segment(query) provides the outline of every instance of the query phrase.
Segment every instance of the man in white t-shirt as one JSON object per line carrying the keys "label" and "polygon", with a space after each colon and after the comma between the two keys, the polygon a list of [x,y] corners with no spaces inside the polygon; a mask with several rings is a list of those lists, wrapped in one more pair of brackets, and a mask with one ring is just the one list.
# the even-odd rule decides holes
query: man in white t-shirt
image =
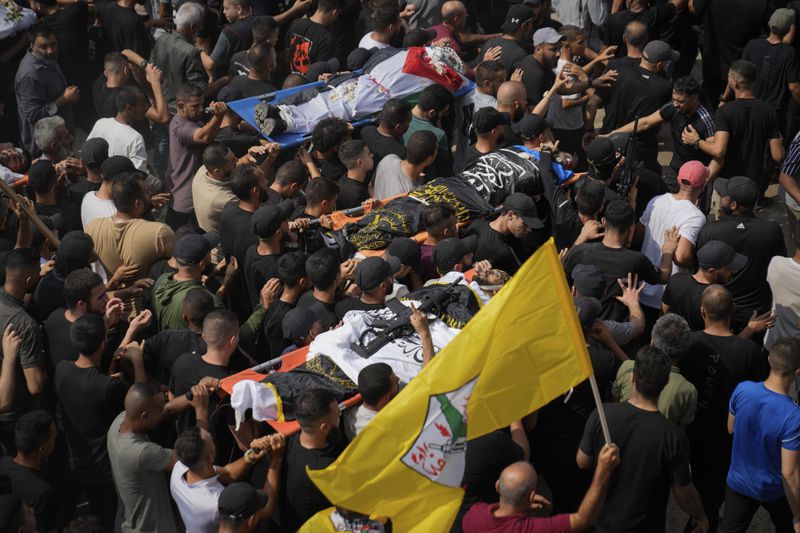
{"label": "man in white t-shirt", "polygon": [[216,450],[211,434],[203,428],[191,427],[182,432],[176,441],[174,450],[178,461],[173,468],[170,478],[170,492],[177,506],[188,533],[216,533],[219,527],[218,508],[219,495],[227,485],[243,478],[273,447],[277,450],[282,447],[280,434],[262,437],[251,442],[250,448],[243,457],[224,467],[214,466]]}
{"label": "man in white t-shirt", "polygon": [[81,220],[84,230],[94,219],[113,216],[117,211],[113,203],[111,195],[112,184],[114,177],[125,172],[132,172],[136,170],[132,162],[127,158],[123,156],[111,156],[102,163],[101,168],[102,182],[99,191],[89,191],[83,198],[81,205]]}
{"label": "man in white t-shirt", "polygon": [[[679,191],[673,194],[669,193],[654,197],[648,204],[640,220],[645,229],[642,252],[656,267],[660,264],[665,232],[676,227],[680,235],[678,247],[673,258],[672,272],[688,271],[694,264],[694,250],[698,235],[706,221],[706,217],[696,205],[700,194],[704,190],[709,173],[708,169],[699,161],[689,161],[680,168],[678,175]],[[641,304],[652,309],[660,310],[664,286],[646,284],[640,296]]]}
{"label": "man in white t-shirt", "polygon": [[770,350],[776,340],[786,337],[800,337],[800,235],[794,235],[794,241],[795,251],[792,257],[774,256],[770,262],[767,271],[767,281],[772,292],[772,311],[775,315],[775,326],[768,330],[764,342],[765,349]]}
{"label": "man in white t-shirt", "polygon": [[359,43],[359,47],[367,50],[375,48],[379,49],[389,47],[392,39],[397,35],[401,28],[400,18],[397,10],[392,7],[379,7],[373,11],[371,17],[375,30],[363,36]]}
{"label": "man in white t-shirt", "polygon": [[131,126],[145,121],[148,103],[144,93],[138,87],[132,86],[119,87],[116,99],[118,110],[116,117],[98,119],[87,138],[89,139],[97,137],[105,139],[109,145],[109,156],[117,155],[129,158],[134,165],[136,169],[147,172],[148,159],[143,135]]}

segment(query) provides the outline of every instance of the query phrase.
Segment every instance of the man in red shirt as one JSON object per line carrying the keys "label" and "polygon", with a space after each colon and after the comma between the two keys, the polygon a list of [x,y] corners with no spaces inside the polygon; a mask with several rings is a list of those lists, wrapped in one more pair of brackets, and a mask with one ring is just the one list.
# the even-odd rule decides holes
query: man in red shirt
{"label": "man in red shirt", "polygon": [[611,473],[619,462],[619,449],[613,444],[604,446],[599,455],[597,467],[591,484],[577,512],[570,514],[562,514],[547,518],[540,518],[529,515],[532,509],[540,508],[546,500],[536,493],[537,475],[533,467],[528,462],[517,462],[504,469],[495,485],[500,496],[498,504],[477,503],[471,507],[464,517],[462,525],[464,533],[572,533],[586,530],[594,524],[602,506]]}

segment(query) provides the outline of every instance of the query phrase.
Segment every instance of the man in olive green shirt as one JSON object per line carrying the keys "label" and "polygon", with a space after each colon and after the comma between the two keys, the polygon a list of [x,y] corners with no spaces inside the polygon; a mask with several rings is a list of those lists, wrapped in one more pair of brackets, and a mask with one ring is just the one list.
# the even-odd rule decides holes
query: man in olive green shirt
{"label": "man in olive green shirt", "polygon": [[[669,380],[659,397],[658,406],[660,412],[670,421],[684,428],[694,420],[698,397],[696,388],[680,374],[678,363],[688,349],[690,329],[684,318],[674,314],[667,314],[658,319],[652,331],[652,345],[660,349],[669,356],[672,364]],[[632,396],[633,390],[632,376],[635,363],[632,359],[622,363],[617,372],[617,377],[613,387],[613,393],[621,401],[627,401]]]}

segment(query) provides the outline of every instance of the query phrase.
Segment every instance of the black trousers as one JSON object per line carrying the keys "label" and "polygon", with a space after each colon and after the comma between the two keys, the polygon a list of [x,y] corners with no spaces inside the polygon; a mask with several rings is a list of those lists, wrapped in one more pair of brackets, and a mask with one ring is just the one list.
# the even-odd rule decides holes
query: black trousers
{"label": "black trousers", "polygon": [[778,500],[767,502],[759,501],[733,491],[730,487],[726,487],[725,507],[719,533],[742,533],[746,532],[755,513],[759,507],[764,507],[769,514],[775,527],[776,533],[794,533],[793,516],[787,501],[785,497]]}

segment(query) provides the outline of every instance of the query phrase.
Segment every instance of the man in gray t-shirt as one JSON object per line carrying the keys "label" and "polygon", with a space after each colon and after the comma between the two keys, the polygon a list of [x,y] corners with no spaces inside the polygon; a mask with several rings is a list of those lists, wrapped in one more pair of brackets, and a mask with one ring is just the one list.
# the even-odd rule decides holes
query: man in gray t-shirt
{"label": "man in gray t-shirt", "polygon": [[126,395],[124,412],[119,414],[110,426],[107,437],[108,452],[115,486],[119,499],[117,519],[123,533],[177,533],[171,507],[168,484],[164,472],[171,471],[176,461],[175,452],[150,441],[147,434],[159,424],[165,414],[173,414],[194,405],[198,421],[207,421],[208,396],[203,387],[193,387],[194,398],[191,403],[185,396],[178,397],[167,405],[163,393],[148,383],[135,383]]}

